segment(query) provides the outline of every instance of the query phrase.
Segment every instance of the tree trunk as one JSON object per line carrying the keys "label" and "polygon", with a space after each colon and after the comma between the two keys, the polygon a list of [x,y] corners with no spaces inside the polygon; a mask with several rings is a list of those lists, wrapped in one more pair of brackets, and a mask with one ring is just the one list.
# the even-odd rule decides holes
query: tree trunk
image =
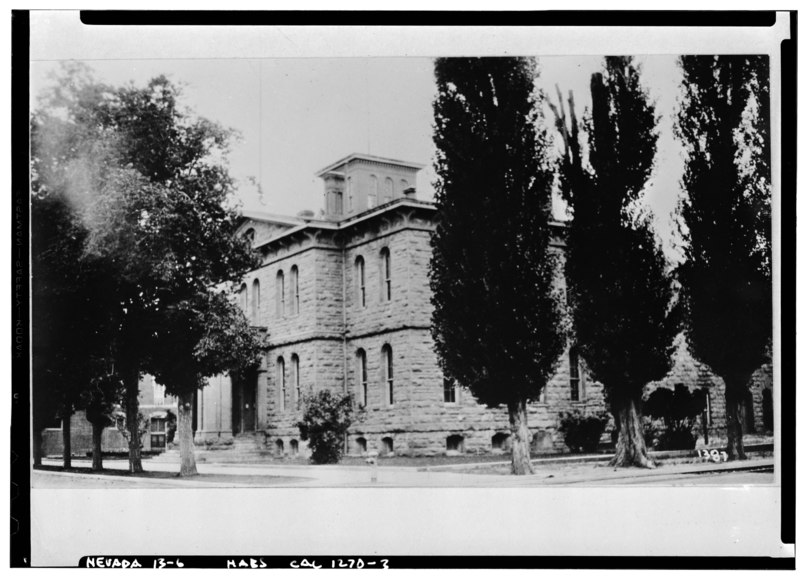
{"label": "tree trunk", "polygon": [[727,428],[727,453],[732,460],[735,457],[740,460],[746,460],[747,457],[744,451],[743,444],[742,416],[744,412],[744,397],[742,394],[746,387],[747,382],[733,378],[727,378],[725,383],[726,422]]}
{"label": "tree trunk", "polygon": [[508,410],[511,429],[511,474],[516,475],[524,475],[531,474],[533,471],[530,459],[530,438],[527,420],[527,407],[525,399],[508,404]]}
{"label": "tree trunk", "polygon": [[71,415],[72,415],[71,411],[65,411],[64,416],[62,419],[62,432],[63,454],[63,468],[67,469],[71,468]]}
{"label": "tree trunk", "polygon": [[198,474],[196,464],[194,450],[192,422],[193,412],[193,392],[183,393],[179,396],[178,417],[178,430],[180,454],[180,476],[192,476]]}
{"label": "tree trunk", "polygon": [[616,452],[608,466],[623,467],[635,466],[645,468],[655,468],[655,464],[647,455],[647,451],[642,420],[641,407],[641,400],[629,398],[624,398],[615,405],[615,418],[618,425]]}
{"label": "tree trunk", "polygon": [[139,404],[138,400],[139,390],[138,384],[139,378],[137,371],[127,371],[124,376],[126,420],[126,428],[128,432],[129,460],[129,473],[136,473],[144,472],[143,468],[141,455],[142,443],[139,431]]}
{"label": "tree trunk", "polygon": [[43,429],[34,428],[33,433],[33,462],[34,466],[41,466],[42,462],[43,446]]}
{"label": "tree trunk", "polygon": [[92,458],[92,470],[99,471],[103,469],[102,452],[102,434],[105,427],[101,422],[92,423],[92,441],[93,445]]}

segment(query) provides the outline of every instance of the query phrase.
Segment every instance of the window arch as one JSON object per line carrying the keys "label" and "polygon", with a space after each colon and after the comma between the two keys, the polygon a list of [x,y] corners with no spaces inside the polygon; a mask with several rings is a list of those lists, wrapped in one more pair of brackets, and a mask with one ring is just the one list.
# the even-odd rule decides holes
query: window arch
{"label": "window arch", "polygon": [[386,177],[384,183],[384,197],[383,202],[385,203],[391,201],[394,197],[394,182],[390,177]]}
{"label": "window arch", "polygon": [[384,247],[380,252],[381,266],[381,275],[382,297],[384,301],[391,301],[392,294],[391,269],[391,255],[388,247]]}
{"label": "window arch", "polygon": [[576,347],[572,347],[569,351],[570,389],[571,401],[581,401],[582,380],[578,352]]}
{"label": "window arch", "polygon": [[300,305],[299,292],[299,270],[297,265],[293,265],[290,270],[290,291],[291,311],[292,315],[298,314]]}
{"label": "window arch", "polygon": [[296,354],[292,354],[291,359],[291,366],[292,378],[296,408],[300,408],[301,399],[300,376],[300,365],[299,356]]}
{"label": "window arch", "polygon": [[248,295],[248,291],[246,283],[242,283],[240,287],[239,294],[239,306],[243,313],[247,314]]}
{"label": "window arch", "polygon": [[365,265],[364,258],[361,256],[357,256],[355,262],[355,277],[356,283],[357,301],[360,307],[365,307],[366,303],[366,288]]}
{"label": "window arch", "polygon": [[359,387],[360,403],[365,406],[368,404],[368,386],[367,363],[366,352],[362,349],[358,349],[356,353],[357,364],[356,365],[356,369],[358,373],[357,380]]}
{"label": "window arch", "polygon": [[253,228],[248,228],[244,233],[243,235],[246,239],[252,243],[255,239],[255,229]]}
{"label": "window arch", "polygon": [[277,358],[277,381],[278,407],[280,412],[284,412],[286,408],[286,380],[285,363],[282,356]]}
{"label": "window arch", "polygon": [[253,293],[251,305],[252,307],[252,322],[255,326],[260,324],[260,283],[258,279],[255,279],[253,282],[252,289]]}
{"label": "window arch", "polygon": [[284,274],[282,270],[279,270],[276,276],[276,316],[280,318],[284,315],[285,301],[285,287]]}
{"label": "window arch", "polygon": [[382,347],[382,366],[385,389],[386,405],[393,405],[395,399],[394,384],[393,353],[390,345],[387,344]]}
{"label": "window arch", "polygon": [[370,181],[368,193],[368,209],[374,208],[377,204],[378,194],[378,178],[374,175],[370,175],[369,179]]}

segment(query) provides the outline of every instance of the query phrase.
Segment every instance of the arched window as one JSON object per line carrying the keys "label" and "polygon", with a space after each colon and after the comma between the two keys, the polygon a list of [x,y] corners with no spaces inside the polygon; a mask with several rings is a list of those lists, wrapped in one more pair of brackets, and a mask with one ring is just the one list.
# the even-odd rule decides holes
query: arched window
{"label": "arched window", "polygon": [[286,396],[285,365],[283,357],[278,357],[277,362],[278,407],[280,412],[284,412],[286,408]]}
{"label": "arched window", "polygon": [[455,381],[451,378],[446,376],[444,377],[443,386],[444,402],[454,404],[456,403],[456,390]]}
{"label": "arched window", "polygon": [[380,251],[381,265],[381,274],[382,296],[384,301],[390,301],[392,296],[391,289],[391,258],[389,249],[385,247]]}
{"label": "arched window", "polygon": [[370,181],[368,193],[368,209],[374,208],[377,204],[378,194],[378,178],[374,175],[370,175]]}
{"label": "arched window", "polygon": [[292,378],[294,390],[294,394],[296,406],[299,410],[301,402],[300,373],[300,367],[299,356],[296,354],[292,354],[291,358],[292,372]]}
{"label": "arched window", "polygon": [[247,314],[248,293],[247,286],[244,282],[240,287],[239,294],[239,306],[243,313]]}
{"label": "arched window", "polygon": [[362,437],[357,437],[355,443],[356,441],[356,446],[359,454],[365,454],[367,451],[367,442],[366,438]]}
{"label": "arched window", "polygon": [[455,434],[447,437],[446,440],[446,450],[453,452],[463,453],[464,449],[464,437],[460,435]]}
{"label": "arched window", "polygon": [[394,197],[394,182],[390,177],[386,177],[384,184],[384,197],[383,202],[385,203],[391,201]]}
{"label": "arched window", "polygon": [[293,439],[290,442],[290,457],[294,457],[298,456],[299,452],[299,444],[297,440]]}
{"label": "arched window", "polygon": [[282,270],[279,270],[276,277],[276,316],[280,318],[284,315],[285,301],[285,289],[284,274]]}
{"label": "arched window", "polygon": [[365,266],[364,260],[362,256],[358,256],[355,261],[355,277],[356,283],[357,301],[360,307],[365,307],[366,303],[366,289]]}
{"label": "arched window", "polygon": [[366,352],[362,349],[357,349],[356,356],[357,361],[356,368],[358,373],[357,382],[359,384],[360,400],[362,405],[366,406],[368,402],[368,385]]}
{"label": "arched window", "polygon": [[569,351],[570,384],[571,401],[579,401],[581,398],[581,376],[579,360],[577,349],[573,347]]}
{"label": "arched window", "polygon": [[299,272],[298,268],[295,264],[290,271],[291,313],[294,315],[299,313],[300,302],[299,295]]}
{"label": "arched window", "polygon": [[283,456],[284,452],[284,444],[282,440],[278,438],[275,442],[275,450],[276,456]]}
{"label": "arched window", "polygon": [[394,389],[393,366],[393,355],[391,346],[387,344],[382,347],[382,367],[385,386],[386,405],[394,405]]}
{"label": "arched window", "polygon": [[248,228],[245,232],[243,236],[249,241],[252,243],[253,241],[254,243],[255,235],[255,230],[252,228]]}
{"label": "arched window", "polygon": [[253,289],[252,306],[252,323],[255,325],[260,325],[260,283],[258,279],[253,281],[252,291]]}
{"label": "arched window", "polygon": [[382,455],[388,455],[393,453],[393,439],[390,437],[385,437],[381,439],[382,447]]}

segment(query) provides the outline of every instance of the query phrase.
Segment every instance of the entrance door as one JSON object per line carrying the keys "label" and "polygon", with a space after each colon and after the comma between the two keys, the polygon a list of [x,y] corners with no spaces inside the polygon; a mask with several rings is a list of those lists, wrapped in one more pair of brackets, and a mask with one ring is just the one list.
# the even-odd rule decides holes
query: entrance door
{"label": "entrance door", "polygon": [[252,371],[237,377],[233,380],[232,420],[233,434],[256,431],[256,393],[257,373]]}

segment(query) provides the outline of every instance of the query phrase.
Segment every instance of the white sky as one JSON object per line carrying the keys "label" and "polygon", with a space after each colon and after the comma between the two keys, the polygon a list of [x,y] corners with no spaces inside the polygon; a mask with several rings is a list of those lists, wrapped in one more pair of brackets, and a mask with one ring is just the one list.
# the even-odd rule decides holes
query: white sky
{"label": "white sky", "polygon": [[[319,210],[322,205],[322,185],[313,172],[354,151],[424,163],[417,185],[420,199],[433,199],[433,180],[432,104],[435,94],[432,56],[459,54],[559,54],[558,45],[580,51],[582,42],[567,44],[564,39],[580,39],[580,35],[554,36],[548,31],[532,40],[529,29],[502,28],[502,38],[489,29],[467,38],[462,29],[444,29],[446,42],[420,30],[369,28],[314,31],[250,29],[246,27],[177,29],[170,27],[109,28],[81,26],[76,12],[35,12],[31,18],[31,98],[47,84],[47,75],[64,59],[86,60],[101,80],[116,84],[132,81],[139,85],[162,72],[185,86],[183,101],[199,114],[237,131],[241,138],[234,143],[229,157],[231,173],[239,184],[239,196],[244,208],[292,215],[303,209]],[[675,229],[670,214],[677,201],[682,165],[672,127],[680,79],[675,53],[641,56],[643,82],[656,101],[661,120],[656,167],[644,201],[655,212],[657,233],[668,243]],[[602,56],[592,56],[586,41],[585,54],[566,56],[540,56],[540,86],[555,100],[555,85],[559,85],[563,93],[573,89],[579,115],[589,103],[589,77],[602,67]],[[639,44],[643,53],[652,51],[653,38],[638,38],[627,28],[629,49]],[[631,54],[610,41],[599,54]],[[556,217],[565,217],[564,203],[555,203]],[[263,196],[259,196],[250,178],[262,183]],[[408,55],[410,46],[416,47],[416,55]]]}

